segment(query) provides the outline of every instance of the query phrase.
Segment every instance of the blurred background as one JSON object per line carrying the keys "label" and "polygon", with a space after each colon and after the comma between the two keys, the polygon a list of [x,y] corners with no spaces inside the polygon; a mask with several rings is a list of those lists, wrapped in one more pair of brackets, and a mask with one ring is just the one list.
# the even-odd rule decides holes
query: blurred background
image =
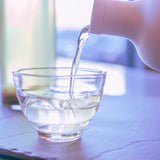
{"label": "blurred background", "polygon": [[[90,23],[92,6],[93,6],[93,0],[56,0],[56,52],[57,56],[61,56],[66,57],[73,58],[75,54],[77,42],[77,39],[82,28],[89,24]],[[108,35],[96,35],[90,34],[90,35],[84,47],[81,55],[81,59],[89,61],[102,62],[107,63],[118,64],[127,66],[132,67],[143,68],[145,67],[143,63],[139,58],[136,52],[135,48],[127,39],[120,37],[116,37]]]}
{"label": "blurred background", "polygon": [[[44,59],[43,54],[45,52],[45,58],[52,59],[50,57],[51,53],[55,53],[57,57],[64,57],[73,59],[76,51],[77,44],[77,40],[81,29],[90,23],[93,4],[93,0],[26,0],[16,1],[18,0],[0,0],[0,50],[1,54],[6,55],[0,58],[4,58],[8,61],[9,57],[15,58],[15,63],[12,62],[7,62],[11,65],[8,66],[15,66],[16,63],[20,68],[20,64],[17,64],[17,59],[20,59],[20,54],[22,59],[28,59],[30,67],[36,65],[35,61],[43,61],[40,63],[44,63]],[[137,54],[134,46],[126,39],[121,37],[117,37],[106,35],[96,35],[90,34],[90,35],[82,51],[81,60],[85,60],[90,61],[124,65],[129,67],[146,68],[142,62],[139,58]],[[30,60],[33,54],[39,56],[38,60],[33,60],[33,63],[31,64]],[[36,19],[34,18],[35,14],[37,16]],[[24,55],[28,55],[25,58]],[[55,58],[55,55],[51,57]],[[32,52],[33,50],[34,54]]]}
{"label": "blurred background", "polygon": [[[68,61],[71,65],[76,52],[77,42],[80,32],[86,25],[90,24],[92,9],[94,0],[21,0],[0,0],[0,65],[2,84],[3,88],[14,88],[13,85],[12,72],[17,69],[27,67],[38,67],[43,66],[47,67],[54,66],[58,62],[58,66],[68,66]],[[125,81],[124,77],[125,73],[123,66],[132,67],[130,68],[146,69],[146,67],[140,59],[134,46],[127,39],[120,37],[116,37],[108,35],[96,35],[90,34],[90,35],[82,51],[80,60],[83,60],[83,67],[95,67],[100,65],[100,68],[107,69],[108,74],[116,79],[108,78],[109,85],[106,85],[104,93],[115,95],[120,95],[125,93]],[[108,65],[113,69],[109,70]],[[117,64],[115,65],[109,65],[111,64]]]}

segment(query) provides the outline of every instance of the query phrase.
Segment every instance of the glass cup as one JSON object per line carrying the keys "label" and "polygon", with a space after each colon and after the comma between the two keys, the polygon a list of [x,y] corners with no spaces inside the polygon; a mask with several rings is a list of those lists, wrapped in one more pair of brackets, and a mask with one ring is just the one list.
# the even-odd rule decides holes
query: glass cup
{"label": "glass cup", "polygon": [[95,114],[99,106],[100,101],[103,93],[103,88],[105,80],[106,74],[105,72],[99,70],[78,68],[76,75],[71,75],[71,68],[63,68],[59,67],[57,68],[28,68],[20,69],[14,72],[13,76],[17,97],[24,115],[32,125],[38,132],[40,138],[48,141],[55,142],[66,142],[73,141],[80,138],[82,133],[83,128],[88,125],[90,121]]}

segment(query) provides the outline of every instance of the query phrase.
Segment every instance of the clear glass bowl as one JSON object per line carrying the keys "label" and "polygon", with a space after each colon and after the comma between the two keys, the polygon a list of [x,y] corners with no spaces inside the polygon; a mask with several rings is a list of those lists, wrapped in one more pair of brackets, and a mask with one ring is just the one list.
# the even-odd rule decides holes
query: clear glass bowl
{"label": "clear glass bowl", "polygon": [[20,69],[13,73],[13,77],[16,90],[17,97],[24,115],[32,125],[38,132],[40,138],[46,140],[54,142],[66,142],[75,140],[80,138],[82,133],[83,128],[88,125],[90,121],[95,114],[99,106],[99,105],[103,91],[104,82],[105,82],[106,73],[100,70],[86,69],[79,68],[76,75],[71,75],[71,68],[28,68],[24,69]]}

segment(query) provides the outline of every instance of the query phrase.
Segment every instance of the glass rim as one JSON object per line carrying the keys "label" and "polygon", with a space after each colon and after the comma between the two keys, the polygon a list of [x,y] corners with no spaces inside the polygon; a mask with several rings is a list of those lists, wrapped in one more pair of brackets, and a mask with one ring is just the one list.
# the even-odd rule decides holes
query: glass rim
{"label": "glass rim", "polygon": [[63,78],[72,77],[92,77],[103,76],[101,75],[105,76],[107,72],[105,70],[90,68],[86,68],[78,67],[78,71],[83,71],[87,73],[72,75],[70,74],[71,72],[69,74],[60,75],[48,74],[44,75],[46,74],[37,74],[27,73],[24,71],[40,70],[63,70],[68,69],[66,70],[70,69],[70,72],[72,68],[73,67],[38,67],[34,68],[22,68],[15,71],[13,71],[13,75],[29,76],[40,77],[59,77]]}

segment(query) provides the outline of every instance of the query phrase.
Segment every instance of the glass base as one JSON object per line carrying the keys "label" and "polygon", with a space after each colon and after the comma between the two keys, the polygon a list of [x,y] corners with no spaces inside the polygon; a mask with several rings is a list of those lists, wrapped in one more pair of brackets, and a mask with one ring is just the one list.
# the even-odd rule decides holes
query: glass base
{"label": "glass base", "polygon": [[64,142],[71,142],[76,140],[80,138],[82,134],[82,131],[79,131],[75,133],[69,134],[62,134],[58,133],[60,134],[55,133],[57,134],[54,133],[52,134],[41,132],[38,131],[38,132],[40,139],[45,140],[51,142],[55,142],[59,143]]}

